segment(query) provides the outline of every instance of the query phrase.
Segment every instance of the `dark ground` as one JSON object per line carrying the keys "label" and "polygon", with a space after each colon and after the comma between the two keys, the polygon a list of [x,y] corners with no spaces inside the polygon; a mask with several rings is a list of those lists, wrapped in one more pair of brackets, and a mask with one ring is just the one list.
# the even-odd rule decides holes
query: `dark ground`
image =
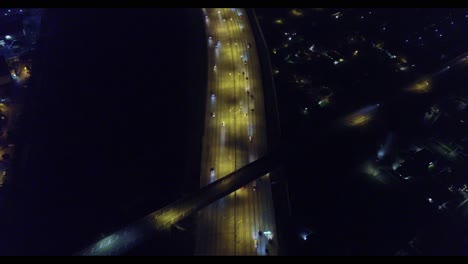
{"label": "dark ground", "polygon": [[[203,99],[196,96],[206,92],[197,90],[205,82],[204,41],[196,41],[195,36],[203,40],[201,11],[193,9],[48,9],[44,15],[42,33],[34,66],[37,70],[27,100],[22,132],[24,144],[19,144],[19,157],[14,168],[14,177],[9,186],[6,211],[3,217],[1,255],[70,255],[106,233],[176,200],[185,192],[198,185],[198,141],[200,130],[195,124],[204,124],[200,121]],[[157,255],[156,246],[149,251]],[[160,254],[172,254],[167,250]]]}
{"label": "dark ground", "polygon": [[[388,65],[369,49],[359,51],[368,53],[359,61],[337,67],[320,64],[296,65],[284,63],[285,53],[273,57],[273,67],[279,68],[279,75],[275,76],[282,129],[283,142],[288,148],[290,159],[284,169],[289,181],[289,190],[293,217],[290,218],[288,242],[282,245],[287,246],[290,255],[393,255],[417,234],[431,232],[429,226],[436,226],[448,233],[447,222],[437,220],[424,199],[427,190],[423,188],[380,183],[376,180],[359,172],[358,168],[365,160],[376,157],[377,149],[390,131],[397,135],[397,144],[402,145],[419,141],[428,135],[422,121],[425,112],[433,104],[451,94],[460,94],[467,82],[461,70],[434,81],[434,91],[427,95],[409,95],[401,89],[410,82],[434,70],[444,63],[437,54],[447,53],[447,61],[465,51],[456,40],[456,34],[449,40],[430,47],[427,41],[425,47],[400,48],[402,36],[396,36],[397,32],[404,34],[404,23],[392,23],[392,33],[385,38],[386,47],[402,52],[418,65],[417,71],[407,76],[397,76],[389,71]],[[340,47],[346,33],[358,29],[367,36],[384,40],[384,34],[377,32],[382,22],[373,24],[367,21],[367,26],[348,20],[337,22],[328,15],[337,11],[310,12],[304,11],[309,17],[294,20],[286,10],[266,8],[257,10],[257,15],[263,18],[261,25],[271,49],[280,47],[285,39],[284,32],[296,32],[313,43],[332,49]],[[286,76],[299,73],[310,75],[334,89],[336,102],[326,110],[314,109],[307,118],[300,114],[300,107],[308,106],[313,109],[313,104],[303,92],[287,81]],[[382,104],[374,121],[359,129],[344,129],[336,120],[351,112],[376,103]],[[386,21],[410,21],[412,26],[424,25],[431,16],[442,11],[432,10],[396,10],[381,11],[375,18]],[[425,254],[440,255],[460,255],[460,245],[455,243],[461,233],[450,231],[452,240],[447,239]],[[299,234],[305,232],[312,232],[307,241],[302,241]],[[285,25],[274,25],[273,20],[284,17]],[[437,241],[437,236],[425,236],[427,241]]]}

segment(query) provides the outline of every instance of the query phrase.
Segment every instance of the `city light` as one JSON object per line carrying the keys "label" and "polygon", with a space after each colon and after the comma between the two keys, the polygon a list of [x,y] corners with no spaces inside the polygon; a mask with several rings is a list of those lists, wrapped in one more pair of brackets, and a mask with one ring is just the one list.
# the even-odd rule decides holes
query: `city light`
{"label": "city light", "polygon": [[291,12],[291,13],[293,16],[297,16],[298,17],[303,15],[303,14],[300,10],[296,9],[292,9]]}
{"label": "city light", "polygon": [[276,22],[274,23],[279,24],[284,24],[284,23],[283,19],[278,19],[274,21]]}
{"label": "city light", "polygon": [[430,84],[429,80],[422,80],[411,86],[406,89],[408,91],[414,93],[427,93],[431,91],[432,90]]}

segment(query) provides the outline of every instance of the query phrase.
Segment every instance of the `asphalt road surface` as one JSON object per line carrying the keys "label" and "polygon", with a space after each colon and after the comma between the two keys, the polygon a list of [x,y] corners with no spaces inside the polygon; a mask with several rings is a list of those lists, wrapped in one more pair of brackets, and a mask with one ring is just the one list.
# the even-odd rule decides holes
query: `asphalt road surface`
{"label": "asphalt road surface", "polygon": [[[203,143],[200,185],[202,187],[256,160],[266,154],[266,139],[265,110],[259,61],[254,38],[245,10],[230,8],[204,9],[208,46],[208,87],[205,128]],[[261,179],[251,183],[201,210],[197,219],[196,248],[195,255],[277,255],[276,224],[269,176],[265,175]],[[259,236],[259,231],[271,231],[272,244],[265,235]]]}

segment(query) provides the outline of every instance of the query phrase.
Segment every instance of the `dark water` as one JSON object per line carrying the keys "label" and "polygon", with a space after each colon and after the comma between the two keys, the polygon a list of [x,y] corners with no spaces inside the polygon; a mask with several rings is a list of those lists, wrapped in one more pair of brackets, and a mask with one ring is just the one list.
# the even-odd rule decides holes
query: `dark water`
{"label": "dark water", "polygon": [[[200,138],[201,109],[203,90],[197,91],[202,87],[205,76],[203,21],[199,9],[49,9],[44,13],[42,33],[39,42],[33,85],[28,95],[22,132],[23,143],[18,147],[21,159],[16,162],[15,177],[10,186],[6,216],[4,227],[9,230],[1,236],[9,242],[1,243],[4,254],[39,254],[68,255],[109,232],[173,201],[198,184],[198,143],[195,139]],[[156,245],[146,251],[159,255]]]}

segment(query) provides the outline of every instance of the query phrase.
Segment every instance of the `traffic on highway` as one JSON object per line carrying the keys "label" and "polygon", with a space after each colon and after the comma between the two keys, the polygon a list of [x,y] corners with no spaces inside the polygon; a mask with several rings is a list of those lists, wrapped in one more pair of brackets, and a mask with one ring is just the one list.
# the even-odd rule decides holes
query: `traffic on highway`
{"label": "traffic on highway", "polygon": [[[208,53],[208,75],[207,104],[203,144],[200,184],[202,187],[262,157],[266,152],[265,108],[264,104],[260,68],[254,37],[245,9],[236,8],[203,8],[206,26]],[[277,255],[277,243],[273,243],[276,230],[269,175],[265,176],[219,200],[200,211],[197,227],[195,255]],[[273,239],[270,243],[258,235],[261,230],[271,230]]]}

